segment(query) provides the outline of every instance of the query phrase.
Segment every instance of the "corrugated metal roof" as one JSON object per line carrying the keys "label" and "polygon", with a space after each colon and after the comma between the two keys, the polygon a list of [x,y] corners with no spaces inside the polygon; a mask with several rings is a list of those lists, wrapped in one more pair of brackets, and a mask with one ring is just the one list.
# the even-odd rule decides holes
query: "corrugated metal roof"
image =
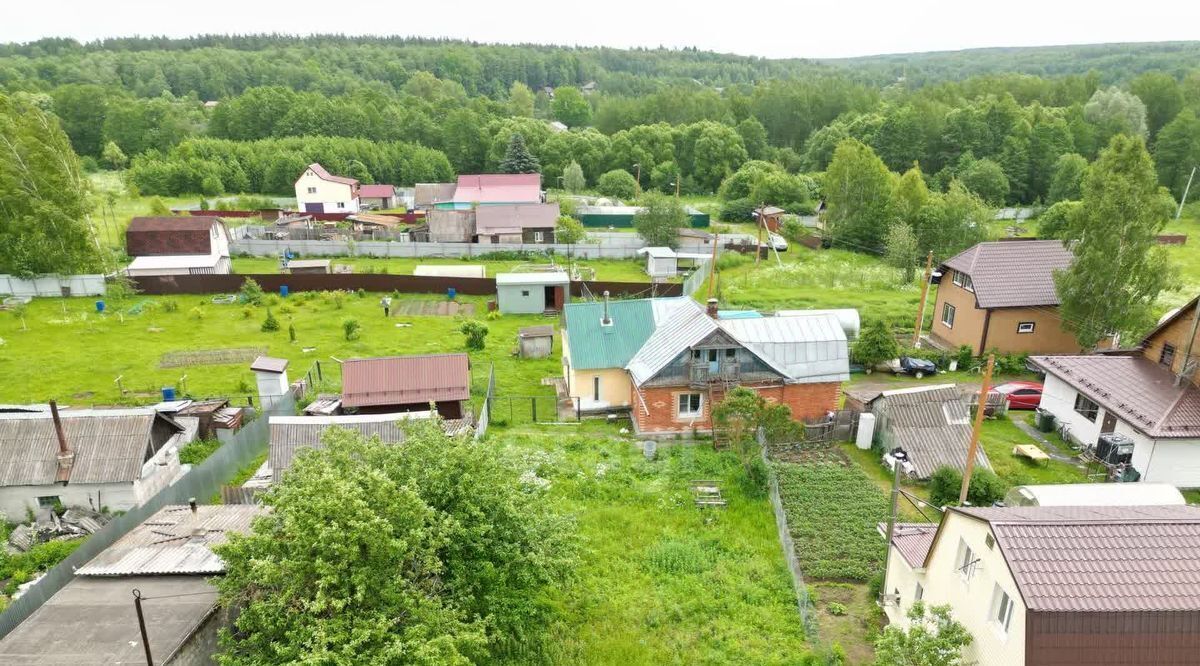
{"label": "corrugated metal roof", "polygon": [[371,198],[390,198],[396,196],[396,190],[395,186],[388,184],[361,184],[359,192],[360,197]]}
{"label": "corrugated metal roof", "polygon": [[353,408],[371,406],[466,400],[470,397],[469,357],[464,353],[421,355],[351,359],[344,362],[342,368],[343,384],[342,399],[344,407]]}
{"label": "corrugated metal roof", "polygon": [[220,262],[223,257],[215,255],[203,254],[184,254],[180,255],[163,255],[135,256],[126,269],[131,270],[179,269],[192,268],[213,268]]}
{"label": "corrugated metal roof", "polygon": [[486,278],[486,267],[483,265],[466,264],[452,265],[434,265],[422,264],[415,267],[413,274],[420,276],[431,276],[477,278]]}
{"label": "corrugated metal roof", "polygon": [[289,362],[287,359],[264,356],[258,356],[251,365],[251,370],[278,374],[284,372],[288,366]]}
{"label": "corrugated metal roof", "polygon": [[[884,392],[876,401],[883,401],[874,408],[881,417],[890,446],[899,446],[907,452],[916,471],[915,477],[920,479],[929,478],[940,466],[948,466],[964,472],[972,429],[969,408],[956,386],[952,384]],[[982,447],[977,447],[976,465],[990,469],[990,463]]]}
{"label": "corrugated metal roof", "polygon": [[1059,301],[1053,278],[1053,271],[1069,267],[1073,260],[1073,254],[1058,240],[1038,241],[1004,241],[982,242],[947,260],[942,265],[970,276],[979,307],[986,308],[1058,305]]}
{"label": "corrugated metal roof", "polygon": [[670,318],[660,324],[626,366],[636,385],[640,385],[651,378],[683,351],[696,344],[718,328],[717,322],[707,315],[706,309],[690,299],[681,299],[678,309]]}
{"label": "corrugated metal roof", "polygon": [[526,229],[552,229],[556,227],[560,211],[558,202],[552,203],[534,203],[481,206],[476,211],[476,232],[481,235],[509,232],[516,232]]}
{"label": "corrugated metal roof", "polygon": [[312,171],[321,179],[330,182],[354,186],[359,184],[358,180],[352,178],[333,175],[326,170],[323,166],[318,163],[311,163],[307,168]]}
{"label": "corrugated metal roof", "polygon": [[195,513],[186,504],[164,507],[75,572],[81,576],[126,576],[192,574],[220,574],[226,569],[222,560],[212,552],[212,547],[225,542],[230,532],[249,532],[252,519],[264,511],[263,507],[255,505],[197,505]]}
{"label": "corrugated metal roof", "polygon": [[1177,388],[1174,384],[1175,376],[1166,368],[1140,355],[1065,355],[1030,357],[1033,363],[1058,378],[1148,436],[1156,438],[1200,438],[1200,391],[1190,381]]}
{"label": "corrugated metal roof", "polygon": [[[933,543],[938,527],[937,523],[901,523],[894,524],[892,543],[908,565],[912,568],[922,568],[929,550]],[[886,523],[879,523],[877,527],[882,535],[886,538],[887,530]]]}
{"label": "corrugated metal roof", "polygon": [[601,302],[577,302],[566,304],[564,308],[565,330],[571,367],[577,370],[609,368],[624,368],[654,331],[654,306],[650,300],[611,301],[608,306],[612,326],[601,326],[605,305]]}
{"label": "corrugated metal roof", "polygon": [[435,203],[452,200],[456,189],[456,183],[416,183],[414,189],[414,205],[419,206],[430,206]]}
{"label": "corrugated metal roof", "polygon": [[545,272],[511,273],[500,273],[495,276],[496,285],[567,285],[571,282],[569,275],[564,271],[547,271]]}
{"label": "corrugated metal roof", "polygon": [[718,325],[757,355],[778,368],[791,380],[803,382],[820,382],[847,381],[849,377],[849,352],[846,336],[837,317],[831,314],[818,314],[809,316],[798,316],[722,319]]}
{"label": "corrugated metal roof", "polygon": [[541,201],[541,174],[493,174],[459,175],[452,201],[458,203],[512,203],[523,202],[536,203]]}
{"label": "corrugated metal roof", "polygon": [[517,335],[521,338],[552,337],[554,333],[554,327],[551,325],[541,325],[537,326],[533,326],[520,328]]}
{"label": "corrugated metal roof", "polygon": [[[149,409],[124,409],[120,410],[63,410],[60,414],[69,448],[75,453],[70,479],[74,483],[102,483],[131,482],[140,477],[142,465],[148,457],[155,420],[160,419],[178,432],[184,431],[177,423]],[[56,480],[59,445],[53,422],[48,413],[0,413],[0,486],[53,484]]]}
{"label": "corrugated metal roof", "polygon": [[1200,507],[1185,506],[1121,507],[1023,507],[951,508],[956,512],[988,522],[1028,610],[1035,611],[1081,612],[1200,611]]}
{"label": "corrugated metal roof", "polygon": [[[399,443],[404,441],[405,435],[401,421],[412,419],[425,419],[433,417],[431,411],[372,415],[345,415],[314,417],[270,417],[270,440],[268,460],[274,482],[280,481],[286,471],[290,468],[297,453],[305,449],[319,449],[325,447],[322,438],[325,432],[331,428],[342,428],[358,432],[365,437],[378,437],[383,443]],[[464,420],[442,420],[443,429],[446,434],[452,436],[468,432],[471,426]]]}

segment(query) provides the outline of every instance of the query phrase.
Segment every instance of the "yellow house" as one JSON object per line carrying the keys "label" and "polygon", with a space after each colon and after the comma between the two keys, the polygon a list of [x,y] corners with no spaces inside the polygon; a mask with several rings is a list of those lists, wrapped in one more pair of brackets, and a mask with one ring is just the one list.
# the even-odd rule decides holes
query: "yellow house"
{"label": "yellow house", "polygon": [[356,179],[332,175],[318,163],[309,164],[294,184],[298,209],[308,213],[357,213],[360,208],[360,184]]}
{"label": "yellow house", "polygon": [[575,400],[580,411],[593,412],[626,409],[631,405],[632,385],[625,367],[654,331],[657,323],[664,320],[683,299],[669,298],[610,301],[606,298],[603,302],[567,303],[564,308],[563,353],[563,377],[569,395]]}
{"label": "yellow house", "polygon": [[952,617],[964,625],[974,639],[963,651],[963,661],[984,666],[1095,664],[1191,664],[1200,652],[1200,506],[1120,506],[1114,507],[949,507],[940,524],[898,523],[889,547],[887,571],[882,590],[884,610],[891,624],[906,628],[910,623],[907,613],[917,600],[930,606],[949,605]]}

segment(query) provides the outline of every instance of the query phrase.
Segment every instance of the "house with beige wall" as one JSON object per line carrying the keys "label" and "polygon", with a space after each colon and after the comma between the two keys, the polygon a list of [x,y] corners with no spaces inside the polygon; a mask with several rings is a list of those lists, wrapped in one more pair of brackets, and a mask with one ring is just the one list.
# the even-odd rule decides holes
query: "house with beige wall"
{"label": "house with beige wall", "polygon": [[940,523],[897,523],[889,548],[882,602],[889,623],[906,629],[910,622],[907,613],[917,600],[931,606],[948,605],[954,618],[965,626],[974,639],[963,651],[963,662],[983,666],[1103,664],[1193,664],[1200,651],[1200,508],[1188,506],[1123,506],[1107,507],[948,507]]}
{"label": "house with beige wall", "polygon": [[941,275],[933,310],[934,317],[930,335],[935,343],[951,349],[966,345],[977,355],[995,349],[1002,353],[1073,353],[1081,350],[1073,334],[1063,324],[1059,311],[1059,300],[1053,277],[1055,271],[1067,268],[1072,260],[1072,253],[1058,240],[984,242],[976,245],[944,262],[939,268]]}
{"label": "house with beige wall", "polygon": [[332,175],[318,163],[311,163],[295,182],[295,194],[298,208],[307,213],[357,213],[360,209],[360,185],[357,179]]}

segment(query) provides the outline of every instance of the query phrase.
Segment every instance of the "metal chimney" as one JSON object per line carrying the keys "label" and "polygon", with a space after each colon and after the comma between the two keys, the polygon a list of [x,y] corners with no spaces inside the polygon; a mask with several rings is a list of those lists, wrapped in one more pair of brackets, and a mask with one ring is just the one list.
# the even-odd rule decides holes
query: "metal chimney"
{"label": "metal chimney", "polygon": [[57,466],[56,481],[64,484],[68,482],[70,477],[74,459],[74,453],[70,449],[66,438],[65,431],[58,410],[56,402],[52,399],[49,403],[52,420],[58,442],[59,450],[57,457]]}
{"label": "metal chimney", "polygon": [[604,326],[611,326],[612,321],[609,315],[609,300],[610,292],[606,289],[603,293],[604,302],[603,315],[601,323]]}

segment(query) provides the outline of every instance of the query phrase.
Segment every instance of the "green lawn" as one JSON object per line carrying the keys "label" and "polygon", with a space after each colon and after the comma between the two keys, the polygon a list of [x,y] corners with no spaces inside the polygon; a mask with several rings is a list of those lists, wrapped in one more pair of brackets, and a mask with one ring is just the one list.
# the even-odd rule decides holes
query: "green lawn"
{"label": "green lawn", "polygon": [[[550,483],[550,499],[576,518],[583,548],[577,577],[550,593],[556,616],[544,634],[503,661],[512,664],[797,664],[807,652],[791,584],[778,541],[770,505],[765,497],[748,497],[741,488],[742,468],[732,452],[717,453],[707,446],[660,445],[656,461],[646,461],[631,439],[618,434],[616,425],[589,423],[541,430],[497,428],[489,434],[488,445],[502,447]],[[701,511],[692,501],[689,482],[701,479],[718,480],[728,507]]]}
{"label": "green lawn", "polygon": [[1025,412],[1010,412],[1008,416],[984,421],[980,441],[991,463],[993,469],[1008,485],[1080,483],[1089,481],[1083,470],[1076,466],[1053,459],[1046,463],[1035,463],[1026,458],[1013,455],[1012,450],[1018,444],[1038,444],[1035,440],[1014,425],[1013,419],[1025,419]]}
{"label": "green lawn", "polygon": [[[267,308],[214,304],[209,296],[135,297],[123,303],[110,302],[104,315],[97,315],[93,299],[37,299],[28,306],[23,322],[11,313],[0,313],[0,371],[6,379],[0,383],[0,402],[32,402],[55,398],[66,404],[144,403],[156,397],[163,386],[178,386],[184,374],[188,393],[195,396],[244,395],[253,391],[254,381],[247,363],[159,368],[160,359],[167,352],[232,348],[265,347],[269,354],[291,360],[290,376],[300,378],[318,358],[327,374],[337,381],[337,358],[464,351],[463,337],[457,330],[462,320],[447,316],[383,317],[378,304],[380,294],[343,295],[341,308],[331,293],[314,293],[313,297],[295,293],[283,303],[275,296],[267,297],[282,328],[267,334],[260,330]],[[559,343],[551,357],[543,359],[520,359],[512,356],[518,327],[558,322],[539,315],[506,315],[486,322],[490,330],[485,351],[471,353],[474,394],[481,401],[489,362],[496,364],[498,391],[518,395],[552,395],[551,388],[539,385],[542,377],[561,375]],[[359,339],[348,341],[343,338],[342,321],[353,317],[363,326]],[[460,297],[459,302],[475,304],[477,319],[484,319],[485,297]],[[444,296],[408,294],[402,300],[441,301]],[[122,397],[114,380],[120,375],[127,394]],[[296,328],[297,343],[289,342],[288,325]]]}
{"label": "green lawn", "polygon": [[[451,258],[428,257],[418,258],[375,258],[363,256],[350,257],[330,257],[333,264],[351,265],[356,273],[386,273],[398,275],[411,275],[417,265],[485,265],[488,278],[493,277],[498,273],[510,271],[519,266],[546,265],[549,260],[482,260],[477,257]],[[645,271],[645,261],[642,257],[629,259],[573,260],[579,267],[594,269],[596,280],[648,283],[649,278]],[[238,256],[231,259],[234,273],[279,273],[279,259],[274,257],[250,257]],[[556,257],[554,262],[566,268],[566,257]]]}

